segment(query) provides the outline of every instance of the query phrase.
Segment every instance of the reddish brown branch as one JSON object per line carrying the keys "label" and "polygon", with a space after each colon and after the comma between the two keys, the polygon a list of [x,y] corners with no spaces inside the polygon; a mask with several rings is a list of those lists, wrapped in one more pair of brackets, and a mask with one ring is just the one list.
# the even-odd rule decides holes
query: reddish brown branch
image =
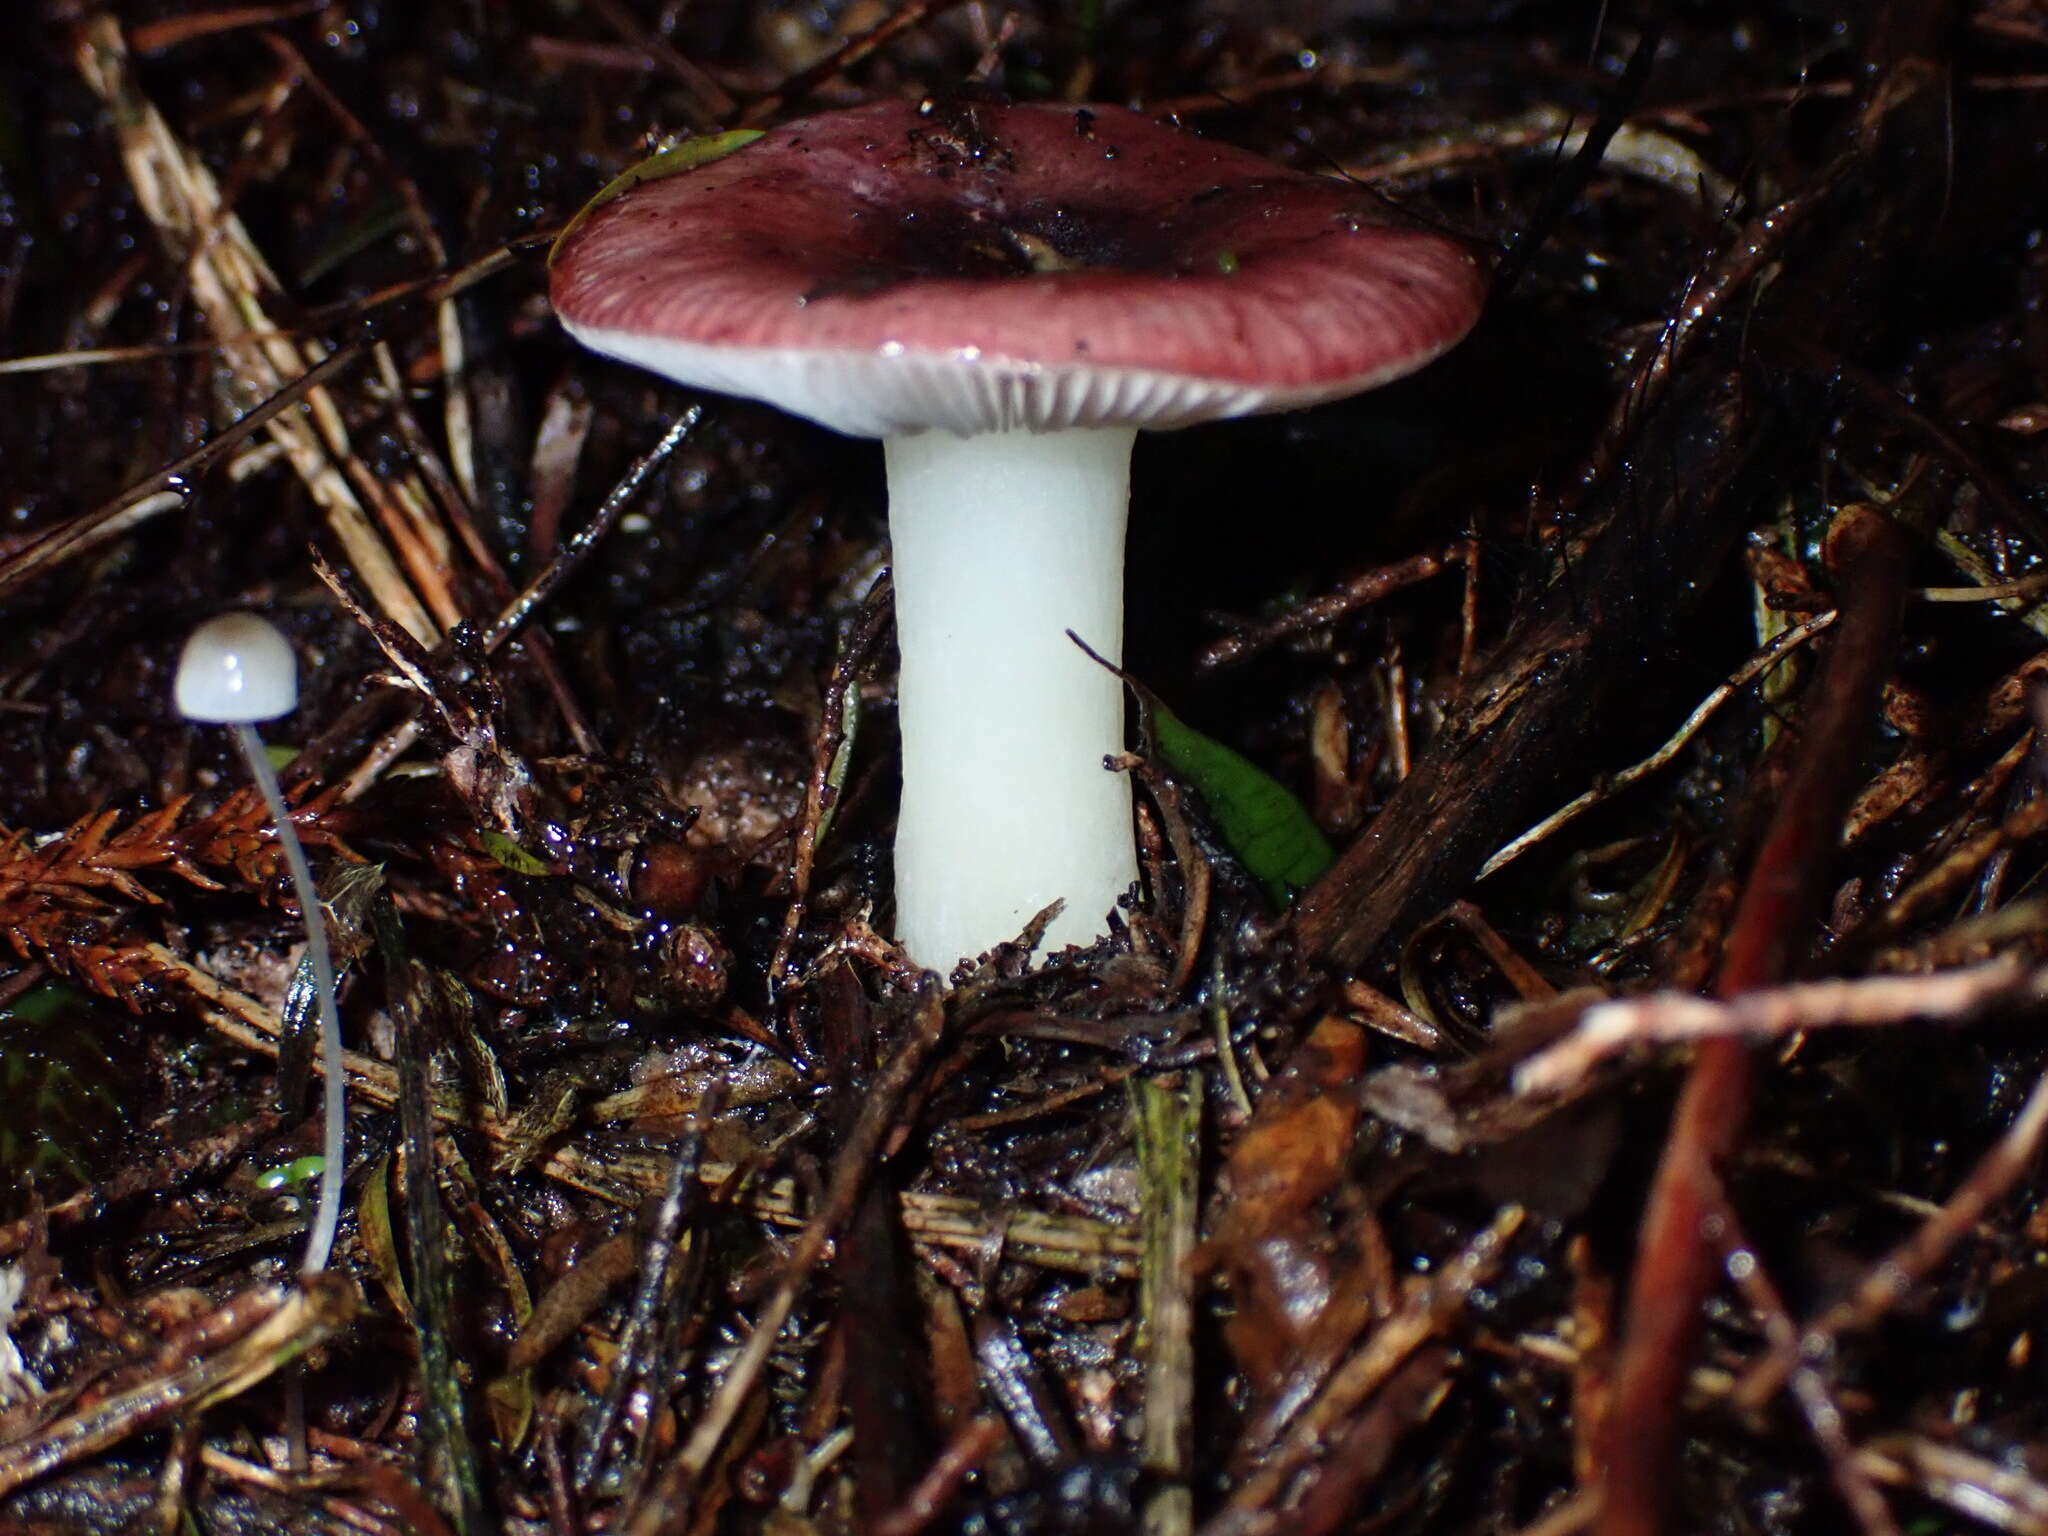
{"label": "reddish brown branch", "polygon": [[[1605,1440],[1607,1470],[1599,1536],[1653,1536],[1662,1530],[1672,1490],[1683,1387],[1699,1336],[1702,1308],[1714,1274],[1714,1251],[1705,1234],[1719,1198],[1718,1166],[1739,1141],[1749,1101],[1750,1071],[1746,1046],[1730,1039],[1702,1044],[1680,1100],[1644,1218]],[[1888,520],[1874,509],[1854,508],[1830,532],[1842,575],[1841,620],[1801,729],[1785,743],[1796,756],[1775,816],[1743,892],[1715,990],[1724,999],[1780,979],[1803,945],[1831,863],[1830,856],[1891,661],[1905,587],[1905,545]]]}

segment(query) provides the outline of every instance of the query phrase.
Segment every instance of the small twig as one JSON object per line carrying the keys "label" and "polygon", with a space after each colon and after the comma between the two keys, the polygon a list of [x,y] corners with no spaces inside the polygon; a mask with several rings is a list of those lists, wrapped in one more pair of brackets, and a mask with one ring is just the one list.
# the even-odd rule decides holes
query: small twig
{"label": "small twig", "polygon": [[1851,1293],[1825,1310],[1791,1346],[1778,1344],[1738,1387],[1738,1400],[1751,1404],[1763,1401],[1796,1369],[1800,1359],[1825,1356],[1841,1333],[1868,1330],[1895,1307],[1948,1256],[1958,1241],[1975,1229],[1984,1215],[2037,1163],[2044,1142],[2048,1142],[2048,1074],[2040,1078],[2004,1135],[1987,1151],[1947,1201],[1908,1238],[1872,1266]]}
{"label": "small twig", "polygon": [[582,66],[634,74],[653,73],[658,67],[654,59],[644,50],[614,43],[598,43],[543,34],[532,34],[525,39],[525,46],[536,62],[550,68]]}
{"label": "small twig", "polygon": [[1579,469],[1577,482],[1561,500],[1571,502],[1593,490],[1623,463],[1627,447],[1637,439],[1633,427],[1653,411],[1678,377],[1680,366],[1714,332],[1717,321],[1732,304],[1755,293],[1757,283],[1784,252],[1789,240],[1832,203],[1830,195],[1844,170],[1840,163],[1822,169],[1808,184],[1749,221],[1722,253],[1695,274],[1675,302],[1657,339],[1616,398],[1608,422]]}
{"label": "small twig", "polygon": [[1356,85],[1406,86],[1416,78],[1416,67],[1410,63],[1372,66],[1326,59],[1309,68],[1282,70],[1222,88],[1213,88],[1195,93],[1146,99],[1137,106],[1145,115],[1159,119],[1194,117],[1221,111],[1240,111],[1249,103],[1274,94],[1314,89],[1331,97]]}
{"label": "small twig", "polygon": [[1195,1409],[1194,1310],[1191,1261],[1195,1249],[1202,1093],[1201,1073],[1194,1070],[1180,1086],[1145,1077],[1131,1081],[1132,1123],[1144,1192],[1141,1209],[1145,1247],[1140,1281],[1138,1339],[1145,1366],[1140,1456],[1143,1469],[1159,1483],[1144,1503],[1144,1536],[1182,1536],[1193,1527],[1193,1493],[1189,1486]]}
{"label": "small twig", "polygon": [[1941,604],[1981,602],[2006,602],[2013,599],[2034,597],[2048,591],[2048,571],[1999,583],[1970,586],[1921,588],[1915,595],[1919,601]]}
{"label": "small twig", "polygon": [[1591,1526],[1598,1516],[1600,1505],[1597,1490],[1581,1490],[1568,1497],[1548,1514],[1517,1532],[1514,1536],[1573,1536]]}
{"label": "small twig", "polygon": [[231,6],[136,25],[130,32],[130,44],[138,54],[152,54],[229,31],[255,27],[267,28],[321,9],[325,0],[290,0],[282,4]]}
{"label": "small twig", "polygon": [[1722,683],[1713,688],[1664,744],[1645,758],[1595,785],[1497,850],[1480,869],[1480,878],[1488,877],[1589,810],[1671,762],[1719,710],[1742,689],[1774,669],[1790,651],[1833,624],[1838,616],[1831,609],[1779,634]]}
{"label": "small twig", "polygon": [[582,0],[584,8],[595,15],[621,39],[644,53],[684,87],[686,106],[695,129],[705,132],[736,111],[737,103],[709,73],[686,57],[663,38],[647,29],[620,0]]}
{"label": "small twig", "polygon": [[317,72],[302,51],[276,30],[266,28],[257,35],[307,88],[371,164],[380,185],[395,190],[404,208],[419,250],[429,267],[437,269],[446,265],[447,251],[416,183],[401,170],[374,135]]}
{"label": "small twig", "polygon": [[1260,1536],[1276,1527],[1280,1518],[1273,1504],[1298,1471],[1327,1449],[1332,1431],[1386,1384],[1409,1357],[1453,1323],[1474,1289],[1488,1282],[1505,1258],[1507,1246],[1524,1221],[1524,1211],[1510,1205],[1429,1280],[1412,1285],[1401,1307],[1374,1330],[1361,1347],[1336,1370],[1269,1457],[1234,1490],[1224,1509],[1203,1526],[1201,1536]]}
{"label": "small twig", "polygon": [[1756,1314],[1775,1352],[1782,1356],[1789,1352],[1797,1362],[1790,1372],[1789,1388],[1826,1460],[1835,1485],[1866,1536],[1899,1536],[1900,1528],[1867,1472],[1859,1463],[1847,1433],[1842,1408],[1813,1361],[1822,1357],[1800,1351],[1798,1330],[1754,1246],[1749,1241],[1724,1189],[1713,1203],[1713,1225],[1723,1269]]}
{"label": "small twig", "polygon": [[1912,1489],[1926,1499],[1942,1503],[1972,1523],[2019,1536],[2048,1536],[2048,1485],[2008,1458],[1996,1460],[1923,1435],[1889,1436],[1866,1447],[1858,1456],[1859,1465],[1872,1479]]}
{"label": "small twig", "polygon": [[1998,1000],[2048,997],[2048,970],[2029,972],[2010,955],[1970,969],[1933,974],[1826,980],[1750,991],[1722,1002],[1682,993],[1662,993],[1598,1004],[1586,1010],[1571,1033],[1520,1064],[1513,1076],[1517,1093],[1559,1092],[1575,1083],[1598,1063],[1633,1046],[1723,1038],[1766,1039],[1815,1028],[1888,1026],[1917,1018],[1958,1020]]}
{"label": "small twig", "polygon": [[1245,1081],[1232,1031],[1231,1010],[1224,957],[1220,949],[1212,954],[1208,997],[1205,1009],[1225,1087],[1236,1110],[1246,1121],[1255,1113],[1254,1103]]}
{"label": "small twig", "polygon": [[1433,1405],[1443,1397],[1457,1358],[1443,1343],[1426,1344],[1398,1369],[1363,1412],[1334,1441],[1320,1475],[1289,1512],[1285,1523],[1289,1536],[1322,1536],[1358,1530],[1359,1505],[1367,1488],[1386,1470],[1404,1436],[1428,1417]]}
{"label": "small twig", "polygon": [[658,1486],[627,1525],[628,1536],[658,1536],[662,1532],[686,1527],[699,1481],[710,1466],[758,1379],[814,1268],[823,1257],[830,1237],[844,1224],[879,1158],[900,1107],[911,1091],[943,1033],[945,1018],[941,991],[927,986],[917,997],[905,1036],[871,1088],[852,1130],[837,1157],[825,1197],[795,1243],[777,1287],[756,1318],[752,1332],[678,1454],[665,1470]]}
{"label": "small twig", "polygon": [[714,1082],[697,1104],[671,1159],[668,1179],[646,1236],[636,1290],[618,1341],[617,1366],[584,1423],[573,1467],[573,1487],[587,1493],[597,1474],[618,1413],[653,1352],[659,1316],[682,1233],[703,1195],[699,1174],[705,1143],[705,1128],[715,1120],[722,1107],[724,1083]]}
{"label": "small twig", "polygon": [[848,704],[859,684],[860,672],[893,615],[890,579],[886,573],[876,579],[847,630],[827,684],[805,791],[805,802],[796,829],[789,878],[791,895],[767,974],[768,996],[774,1000],[789,977],[790,956],[804,917],[820,836],[829,812],[833,807],[831,777],[846,734]]}
{"label": "small twig", "polygon": [[1465,562],[1471,554],[1470,541],[1460,541],[1355,575],[1331,592],[1295,605],[1278,617],[1256,625],[1247,625],[1207,646],[1197,657],[1197,666],[1208,669],[1236,664],[1293,635],[1324,627],[1403,588],[1433,577],[1448,567]]}
{"label": "small twig", "polygon": [[[1609,144],[1626,120],[1629,106],[1643,95],[1663,36],[1662,15],[1652,9],[1641,23],[1637,39],[1609,103],[1579,137],[1576,151],[1553,179],[1542,204],[1528,220],[1498,269],[1494,287],[1496,302],[1504,298],[1528,270],[1532,260],[1589,183],[1607,155]],[[1561,153],[1573,136],[1569,135],[1558,144]]]}
{"label": "small twig", "polygon": [[185,506],[192,493],[192,480],[287,410],[300,404],[309,392],[326,384],[363,358],[368,346],[357,341],[341,347],[244,414],[236,422],[189,453],[92,510],[59,523],[0,557],[0,597],[9,596],[30,580],[78,556],[150,518]]}
{"label": "small twig", "polygon": [[[510,601],[516,595],[503,566],[477,526],[469,500],[431,444],[407,402],[403,382],[389,347],[380,344],[377,350],[392,419],[446,519],[500,602]],[[536,629],[524,639],[524,646],[580,751],[587,756],[599,756],[600,746],[563,676],[547,632]]]}
{"label": "small twig", "polygon": [[960,0],[909,0],[867,31],[854,35],[820,61],[788,77],[772,91],[748,104],[738,115],[736,127],[757,127],[769,122],[791,106],[803,100],[825,82],[850,69],[901,34],[953,8]]}
{"label": "small twig", "polygon": [[702,407],[694,404],[683,411],[651,450],[635,460],[604,500],[590,522],[567,542],[558,554],[483,632],[483,645],[486,652],[494,651],[564,584],[609,531],[652,474],[694,430],[702,416]]}
{"label": "small twig", "polygon": [[1449,1043],[1440,1026],[1420,1016],[1361,978],[1349,978],[1342,984],[1343,1001],[1351,1016],[1374,1031],[1431,1055],[1442,1054]]}
{"label": "small twig", "polygon": [[918,1536],[941,1515],[967,1477],[1005,1440],[1007,1432],[1001,1420],[987,1414],[972,1418],[953,1439],[893,1511],[871,1527],[871,1536]]}
{"label": "small twig", "polygon": [[[1702,1309],[1712,1282],[1713,1254],[1705,1239],[1708,1200],[1718,1186],[1717,1166],[1740,1142],[1750,1095],[1748,1047],[1739,1040],[1715,1039],[1701,1045],[1677,1107],[1642,1222],[1629,1307],[1604,1434],[1607,1468],[1599,1527],[1602,1536],[1654,1536],[1663,1529],[1678,1441],[1682,1389],[1702,1324]],[[1841,622],[1797,735],[1785,740],[1800,753],[1744,888],[1715,989],[1724,1000],[1778,980],[1804,944],[1864,744],[1872,728],[1880,685],[1888,672],[1904,593],[1905,543],[1885,515],[1860,506],[1844,513],[1830,532],[1841,572]]]}

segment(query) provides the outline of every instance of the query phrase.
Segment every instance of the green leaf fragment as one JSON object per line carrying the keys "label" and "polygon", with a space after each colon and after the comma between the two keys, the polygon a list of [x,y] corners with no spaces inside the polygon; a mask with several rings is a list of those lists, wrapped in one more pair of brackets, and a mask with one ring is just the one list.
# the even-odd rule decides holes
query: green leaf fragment
{"label": "green leaf fragment", "polygon": [[45,982],[34,987],[0,1011],[0,1025],[19,1024],[33,1027],[56,1023],[87,1002],[87,995],[76,987],[60,982]]}
{"label": "green leaf fragment", "polygon": [[632,166],[608,183],[568,221],[549,250],[548,262],[551,266],[566,242],[597,209],[640,184],[691,171],[719,160],[764,136],[760,130],[737,130],[723,133],[693,137],[663,149]]}
{"label": "green leaf fragment", "polygon": [[1162,761],[1200,793],[1229,848],[1279,905],[1319,877],[1334,861],[1334,851],[1300,801],[1277,780],[1228,747],[1190,728],[1157,698],[1143,693],[1151,735]]}
{"label": "green leaf fragment", "polygon": [[277,1191],[318,1179],[325,1166],[324,1158],[316,1154],[302,1157],[294,1161],[264,1170],[256,1179],[257,1188],[266,1191]]}
{"label": "green leaf fragment", "polygon": [[484,850],[497,864],[511,872],[531,876],[548,876],[554,873],[552,866],[527,851],[507,835],[494,829],[485,828],[479,831],[479,838]]}
{"label": "green leaf fragment", "polygon": [[859,725],[860,699],[858,683],[849,682],[841,694],[841,731],[827,768],[826,784],[831,793],[820,815],[815,842],[822,844],[836,814],[850,768]]}

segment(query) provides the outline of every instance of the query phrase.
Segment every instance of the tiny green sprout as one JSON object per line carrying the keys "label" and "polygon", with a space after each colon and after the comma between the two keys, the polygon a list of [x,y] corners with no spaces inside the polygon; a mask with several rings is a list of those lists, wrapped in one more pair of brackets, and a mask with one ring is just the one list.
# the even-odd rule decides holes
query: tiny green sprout
{"label": "tiny green sprout", "polygon": [[318,1154],[309,1154],[291,1162],[266,1169],[256,1179],[257,1189],[269,1192],[282,1191],[296,1185],[307,1183],[321,1176],[326,1166],[326,1160]]}
{"label": "tiny green sprout", "polygon": [[1237,274],[1240,264],[1237,254],[1228,248],[1216,252],[1215,263],[1218,271],[1225,276]]}

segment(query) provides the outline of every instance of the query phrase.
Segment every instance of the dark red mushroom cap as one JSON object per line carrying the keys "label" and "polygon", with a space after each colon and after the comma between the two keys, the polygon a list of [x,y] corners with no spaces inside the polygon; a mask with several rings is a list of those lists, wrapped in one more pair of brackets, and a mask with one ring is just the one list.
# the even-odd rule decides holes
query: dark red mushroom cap
{"label": "dark red mushroom cap", "polygon": [[588,346],[693,385],[763,400],[856,436],[1124,425],[1161,427],[1317,403],[1367,389],[1420,367],[1457,342],[1476,320],[1487,284],[1482,263],[1465,244],[1407,223],[1367,193],[1112,107],[982,104],[924,107],[888,102],[796,121],[696,171],[644,182],[596,209],[564,242],[552,267],[552,301],[565,326]]}

